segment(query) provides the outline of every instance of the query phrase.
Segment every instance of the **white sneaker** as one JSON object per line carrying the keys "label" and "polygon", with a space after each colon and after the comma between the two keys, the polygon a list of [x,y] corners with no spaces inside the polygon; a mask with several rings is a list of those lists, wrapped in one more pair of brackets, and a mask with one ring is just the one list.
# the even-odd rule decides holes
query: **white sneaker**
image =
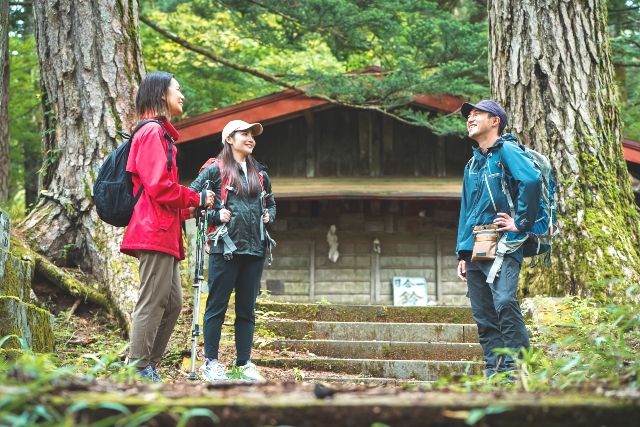
{"label": "white sneaker", "polygon": [[211,382],[219,381],[227,379],[226,370],[225,366],[216,359],[205,359],[205,363],[201,367],[202,376],[204,380]]}
{"label": "white sneaker", "polygon": [[260,374],[255,364],[249,361],[243,366],[239,366],[238,368],[246,380],[257,382],[266,382],[265,378]]}

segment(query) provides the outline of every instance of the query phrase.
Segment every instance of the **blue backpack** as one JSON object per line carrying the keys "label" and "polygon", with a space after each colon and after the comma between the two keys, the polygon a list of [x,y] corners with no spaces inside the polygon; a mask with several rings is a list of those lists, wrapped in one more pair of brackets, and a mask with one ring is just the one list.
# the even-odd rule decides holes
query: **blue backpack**
{"label": "blue backpack", "polygon": [[[558,232],[555,211],[555,180],[550,162],[546,156],[521,144],[516,144],[531,160],[541,177],[541,189],[538,213],[534,224],[523,239],[507,241],[507,233],[503,234],[497,245],[496,257],[487,276],[486,283],[492,283],[499,272],[505,255],[522,248],[524,257],[532,257],[545,254],[543,260],[546,265],[550,263],[552,248],[552,239]],[[507,199],[512,217],[515,217],[515,207],[505,178],[504,167],[501,180],[502,189]],[[535,257],[531,262],[531,266],[536,264]],[[505,143],[515,143],[510,141]]]}
{"label": "blue backpack", "polygon": [[[524,257],[532,257],[537,255],[546,254],[544,259],[547,264],[550,260],[552,245],[552,239],[557,234],[558,230],[555,212],[555,179],[551,165],[547,157],[540,153],[521,144],[517,145],[524,151],[540,174],[541,178],[541,192],[537,217],[532,227],[527,233],[527,238],[522,245],[523,253]],[[507,198],[511,211],[512,217],[515,216],[514,204],[503,173],[502,180],[503,190]]]}

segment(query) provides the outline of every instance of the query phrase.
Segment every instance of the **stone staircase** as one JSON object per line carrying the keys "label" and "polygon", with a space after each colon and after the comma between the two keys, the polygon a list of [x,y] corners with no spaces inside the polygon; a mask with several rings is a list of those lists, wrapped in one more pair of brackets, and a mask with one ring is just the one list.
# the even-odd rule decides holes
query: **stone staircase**
{"label": "stone staircase", "polygon": [[481,349],[478,343],[477,330],[468,307],[409,307],[280,303],[260,301],[257,308],[262,314],[259,327],[267,330],[280,338],[268,344],[268,348],[277,351],[278,357],[265,357],[254,360],[257,365],[285,369],[297,369],[303,372],[305,380],[378,383],[401,382],[433,382],[444,376],[448,377],[481,372]]}

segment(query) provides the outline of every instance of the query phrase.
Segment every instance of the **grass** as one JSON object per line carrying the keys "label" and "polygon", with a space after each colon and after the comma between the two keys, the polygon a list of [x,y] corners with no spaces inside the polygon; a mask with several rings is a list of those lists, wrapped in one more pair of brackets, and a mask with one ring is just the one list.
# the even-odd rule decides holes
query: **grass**
{"label": "grass", "polygon": [[[532,330],[531,348],[516,355],[517,370],[513,373],[501,374],[490,377],[465,375],[453,378],[442,378],[427,388],[437,390],[448,390],[460,392],[491,392],[501,389],[529,392],[562,392],[571,391],[631,395],[640,396],[640,284],[627,284],[623,286],[618,285],[615,292],[610,292],[607,297],[599,299],[587,297],[569,297],[564,301],[570,321],[566,320],[566,312],[559,324],[551,319],[545,324],[535,325]],[[510,353],[503,349],[502,354]]]}

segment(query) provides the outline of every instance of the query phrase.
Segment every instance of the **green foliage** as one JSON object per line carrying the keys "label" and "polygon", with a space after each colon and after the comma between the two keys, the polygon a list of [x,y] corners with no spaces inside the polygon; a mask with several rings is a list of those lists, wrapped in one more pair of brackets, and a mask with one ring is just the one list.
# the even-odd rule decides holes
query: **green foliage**
{"label": "green foliage", "polygon": [[34,35],[19,36],[13,32],[9,42],[10,50],[9,115],[10,143],[10,195],[13,196],[23,188],[25,180],[38,180],[35,176],[25,176],[25,161],[35,161],[37,165],[41,156],[40,142],[41,114],[40,110],[39,69]]}
{"label": "green foliage", "polygon": [[[0,398],[0,425],[25,426],[39,425],[44,426],[74,425],[79,424],[92,427],[107,426],[135,426],[148,425],[149,421],[163,414],[170,414],[177,422],[177,426],[186,426],[193,418],[206,418],[216,423],[220,420],[210,409],[202,408],[170,407],[165,403],[154,403],[131,408],[105,397],[100,402],[77,400],[65,407],[52,399],[56,394],[56,390],[71,384],[90,386],[97,378],[107,377],[111,380],[130,384],[135,376],[135,367],[125,366],[118,355],[105,353],[102,357],[95,354],[83,354],[73,363],[61,364],[55,355],[33,353],[26,344],[26,340],[21,339],[23,354],[14,362],[9,362],[0,358],[0,381],[4,393]],[[95,422],[88,422],[88,415],[98,410],[108,415]],[[8,338],[0,338],[0,348]]]}
{"label": "green foliage", "polygon": [[8,201],[4,203],[0,203],[0,208],[9,214],[13,222],[18,222],[24,218],[26,214],[25,205],[25,193],[24,189],[21,189],[16,192],[13,195]]}
{"label": "green foliage", "polygon": [[[617,390],[622,393],[627,390],[636,394],[640,389],[640,360],[637,355],[640,348],[640,284],[604,283],[594,285],[603,288],[601,295],[609,295],[600,299],[575,297],[568,299],[572,322],[559,324],[549,327],[539,327],[533,330],[532,349],[516,354],[518,369],[512,373],[501,373],[487,379],[481,376],[463,376],[459,378],[442,378],[430,387],[436,389],[447,389],[461,392],[480,391],[494,391],[499,388],[532,392]],[[506,349],[498,352],[504,354],[511,353]]]}
{"label": "green foliage", "polygon": [[640,346],[640,285],[634,284],[621,291],[619,284],[604,283],[596,285],[613,291],[608,297],[601,299],[574,297],[570,299],[570,307],[574,321],[571,326],[536,331],[538,346],[546,351],[530,351],[521,358],[522,384],[523,388],[530,391],[578,389],[585,388],[623,389],[636,390],[640,389],[640,360],[637,356]]}
{"label": "green foliage", "polygon": [[[412,113],[406,108],[414,95],[419,93],[448,94],[476,98],[488,95],[487,67],[486,24],[469,22],[468,16],[475,16],[476,9],[472,2],[458,2],[466,5],[460,9],[446,10],[434,2],[417,2],[405,0],[378,0],[365,3],[353,0],[267,1],[262,2],[196,0],[192,1],[159,1],[147,5],[142,13],[190,42],[203,47],[241,66],[248,66],[297,86],[303,86],[310,95],[329,97],[345,103],[376,107],[399,115],[417,124],[434,127],[431,117]],[[144,50],[149,70],[169,63],[188,93],[196,93],[208,104],[187,105],[187,113],[191,115],[278,90],[275,86],[209,62],[162,39],[145,27],[142,32]],[[349,71],[363,69],[372,66],[382,67],[377,75]],[[446,124],[437,126],[440,133],[459,131],[460,127]]]}
{"label": "green foliage", "polygon": [[611,39],[612,54],[622,99],[621,108],[621,116],[623,123],[623,133],[624,137],[635,140],[640,140],[640,5],[640,1],[634,0],[610,0],[608,4],[609,18],[609,31]]}

